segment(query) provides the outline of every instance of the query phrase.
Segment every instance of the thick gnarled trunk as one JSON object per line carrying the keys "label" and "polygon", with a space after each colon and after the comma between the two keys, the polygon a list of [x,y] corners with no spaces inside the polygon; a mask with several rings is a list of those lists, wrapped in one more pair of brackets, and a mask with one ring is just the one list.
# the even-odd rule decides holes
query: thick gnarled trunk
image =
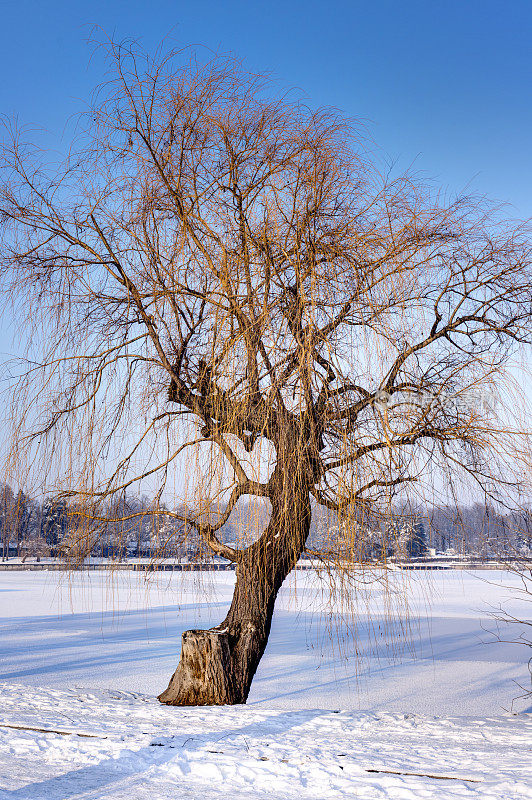
{"label": "thick gnarled trunk", "polygon": [[181,659],[168,687],[159,697],[160,702],[171,705],[213,705],[246,703],[252,681],[267,644],[276,597],[285,578],[293,568],[303,549],[310,530],[311,510],[308,491],[294,489],[272,498],[272,514],[269,525],[260,539],[246,551],[245,557],[237,564],[235,589],[230,609],[223,623],[212,630],[191,630],[183,633]]}

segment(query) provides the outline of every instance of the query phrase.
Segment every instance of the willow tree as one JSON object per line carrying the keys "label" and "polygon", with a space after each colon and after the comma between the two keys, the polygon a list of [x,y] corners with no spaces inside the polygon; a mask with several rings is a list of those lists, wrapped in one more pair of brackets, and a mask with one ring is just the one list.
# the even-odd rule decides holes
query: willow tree
{"label": "willow tree", "polygon": [[[39,152],[16,133],[5,139],[0,211],[3,234],[0,262],[5,286],[15,304],[17,319],[35,327],[25,338],[39,351],[16,384],[18,460],[25,441],[34,459],[36,446],[57,456],[66,473],[64,493],[76,498],[78,513],[97,521],[112,498],[149,478],[163,498],[176,462],[190,448],[200,451],[195,467],[204,473],[186,521],[212,553],[236,564],[236,586],[226,619],[215,628],[183,633],[181,660],[161,701],[170,705],[244,703],[268,639],[276,594],[306,548],[314,503],[341,514],[342,557],[357,546],[355,521],[368,509],[447,465],[482,483],[488,479],[495,449],[504,450],[505,438],[487,404],[466,401],[466,393],[492,384],[513,347],[530,336],[530,254],[523,230],[495,221],[482,207],[465,199],[444,203],[414,177],[383,178],[360,129],[329,109],[315,111],[288,99],[272,99],[272,88],[231,61],[186,62],[183,52],[156,59],[112,45],[113,79],[99,90],[65,164],[42,165]],[[255,496],[270,504],[270,521],[243,546],[230,546],[219,532],[242,497]],[[80,531],[78,546],[91,539],[89,524]]]}

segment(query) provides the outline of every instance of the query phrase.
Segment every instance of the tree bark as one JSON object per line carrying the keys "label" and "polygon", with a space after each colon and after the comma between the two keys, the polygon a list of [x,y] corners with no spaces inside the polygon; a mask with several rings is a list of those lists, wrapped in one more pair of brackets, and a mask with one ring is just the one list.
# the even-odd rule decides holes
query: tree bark
{"label": "tree bark", "polygon": [[256,671],[268,641],[275,602],[279,589],[301,554],[310,530],[311,510],[308,490],[294,488],[289,492],[282,492],[272,497],[272,514],[269,524],[260,539],[244,551],[236,567],[236,584],[230,609],[223,623],[210,630],[190,630],[182,634],[181,660],[166,690],[158,697],[161,702],[170,705],[217,705],[245,703]]}

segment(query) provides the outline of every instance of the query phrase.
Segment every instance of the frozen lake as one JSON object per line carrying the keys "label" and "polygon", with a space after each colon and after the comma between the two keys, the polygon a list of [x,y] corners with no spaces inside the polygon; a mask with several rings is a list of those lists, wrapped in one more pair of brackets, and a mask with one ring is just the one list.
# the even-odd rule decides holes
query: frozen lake
{"label": "frozen lake", "polygon": [[[248,704],[259,709],[335,709],[402,712],[435,715],[484,715],[504,713],[529,679],[526,664],[529,654],[523,646],[498,643],[491,632],[496,627],[488,612],[501,604],[517,616],[531,613],[511,592],[516,579],[503,572],[441,572],[392,573],[385,584],[376,579],[351,592],[352,610],[331,601],[326,585],[312,571],[291,575],[280,592],[268,647],[254,682]],[[186,629],[220,623],[230,602],[234,573],[108,573],[0,572],[0,682],[54,688],[116,689],[154,695],[164,689],[178,661],[181,633]],[[523,711],[531,704],[517,699],[512,710]]]}

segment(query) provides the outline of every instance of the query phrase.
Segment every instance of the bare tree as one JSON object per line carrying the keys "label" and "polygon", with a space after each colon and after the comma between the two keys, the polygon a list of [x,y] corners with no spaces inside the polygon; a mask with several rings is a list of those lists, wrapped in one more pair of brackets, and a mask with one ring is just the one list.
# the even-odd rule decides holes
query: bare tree
{"label": "bare tree", "polygon": [[14,495],[10,485],[4,484],[0,486],[0,532],[2,552],[2,560],[5,561],[9,556],[10,545],[13,538],[13,528],[12,521],[13,515]]}
{"label": "bare tree", "polygon": [[[267,642],[277,591],[305,549],[314,501],[354,520],[435,471],[457,471],[492,490],[495,456],[504,454],[509,440],[488,402],[471,402],[471,393],[495,383],[513,346],[530,340],[530,249],[524,228],[499,222],[482,204],[462,198],[445,203],[413,176],[390,179],[379,172],[361,130],[330,110],[312,111],[299,102],[270,98],[267,84],[229,60],[199,64],[182,52],[152,59],[138,50],[110,45],[115,77],[99,91],[67,163],[48,167],[18,133],[6,139],[0,208],[3,236],[0,260],[4,284],[21,318],[39,328],[32,341],[42,349],[16,384],[18,460],[23,438],[34,458],[37,448],[47,448],[51,475],[67,472],[65,490],[97,523],[113,496],[155,480],[159,499],[172,483],[179,455],[191,448],[197,453],[196,502],[184,521],[213,553],[236,564],[236,584],[229,612],[219,627],[183,633],[181,661],[160,701],[173,705],[244,703]],[[244,495],[270,502],[270,520],[244,547],[229,546],[218,533]],[[342,557],[357,544],[345,523]],[[85,526],[80,548],[90,540]]]}

